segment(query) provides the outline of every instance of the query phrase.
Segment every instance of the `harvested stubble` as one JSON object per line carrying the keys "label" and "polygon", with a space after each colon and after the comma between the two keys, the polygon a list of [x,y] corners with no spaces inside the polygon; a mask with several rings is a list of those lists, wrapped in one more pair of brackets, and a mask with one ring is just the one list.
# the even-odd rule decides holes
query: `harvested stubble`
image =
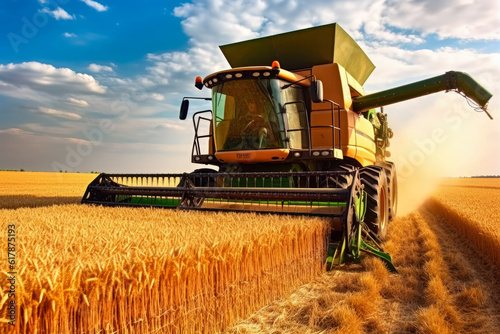
{"label": "harvested stubble", "polygon": [[399,217],[389,225],[388,239],[384,244],[384,249],[392,255],[399,274],[389,274],[380,260],[371,257],[363,259],[360,265],[354,264],[339,267],[336,271],[324,273],[308,284],[302,286],[287,298],[275,302],[263,308],[248,318],[227,329],[227,334],[254,333],[313,333],[317,334],[336,333],[456,333],[497,334],[500,322],[500,312],[498,308],[498,289],[497,270],[488,266],[484,267],[470,249],[461,249],[461,239],[441,228],[442,220],[424,208],[409,215]]}
{"label": "harvested stubble", "polygon": [[475,245],[479,250],[500,265],[500,179],[446,179],[429,200],[426,205],[452,225],[463,235]]}
{"label": "harvested stubble", "polygon": [[[18,332],[23,333],[184,333],[217,332],[236,320],[244,317],[316,276],[324,270],[323,262],[327,222],[321,219],[280,217],[249,214],[190,213],[158,209],[110,208],[71,205],[37,208],[22,208],[15,210],[0,210],[1,222],[17,222],[19,241],[18,259],[19,267],[18,285],[20,293],[17,300]],[[2,291],[0,313],[6,315],[6,292]],[[6,273],[0,274],[0,280],[4,281]]]}

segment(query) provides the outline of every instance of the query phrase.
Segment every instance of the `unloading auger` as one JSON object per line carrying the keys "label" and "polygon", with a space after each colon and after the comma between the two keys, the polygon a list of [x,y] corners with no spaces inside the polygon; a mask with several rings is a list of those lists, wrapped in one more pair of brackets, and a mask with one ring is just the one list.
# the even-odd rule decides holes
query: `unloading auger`
{"label": "unloading auger", "polygon": [[472,106],[487,113],[486,106],[492,95],[466,73],[451,71],[439,76],[372,94],[365,94],[363,85],[375,67],[357,43],[337,23],[221,46],[222,51],[232,68],[196,78],[195,85],[198,89],[207,88],[211,90],[211,97],[185,97],[181,103],[180,119],[186,119],[191,98],[211,101],[211,109],[196,112],[193,116],[195,135],[192,152],[192,163],[216,166],[216,169],[202,168],[190,173],[175,174],[100,174],[87,188],[81,203],[121,206],[139,206],[172,208],[182,210],[250,211],[265,214],[303,215],[324,217],[330,220],[331,233],[328,239],[328,252],[325,256],[328,267],[350,260],[359,261],[361,252],[370,253],[380,258],[391,271],[395,271],[391,258],[379,245],[387,233],[387,226],[397,213],[398,191],[396,165],[386,159],[391,155],[388,149],[393,133],[383,112],[375,112],[375,108],[442,91],[455,91],[464,96]]}

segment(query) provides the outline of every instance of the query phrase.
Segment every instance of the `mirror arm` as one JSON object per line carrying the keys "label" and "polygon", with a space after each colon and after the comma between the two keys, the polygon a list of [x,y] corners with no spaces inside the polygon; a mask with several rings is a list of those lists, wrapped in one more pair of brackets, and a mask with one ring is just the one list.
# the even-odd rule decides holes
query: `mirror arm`
{"label": "mirror arm", "polygon": [[180,110],[179,119],[184,120],[187,118],[187,114],[189,106],[189,99],[203,100],[210,101],[213,99],[211,98],[193,97],[184,97],[182,101]]}

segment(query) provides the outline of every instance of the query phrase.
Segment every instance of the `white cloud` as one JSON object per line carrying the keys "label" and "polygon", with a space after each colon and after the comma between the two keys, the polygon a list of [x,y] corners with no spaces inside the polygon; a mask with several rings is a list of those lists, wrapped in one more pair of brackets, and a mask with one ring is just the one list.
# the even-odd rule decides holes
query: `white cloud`
{"label": "white cloud", "polygon": [[468,1],[441,0],[439,1],[432,0],[406,1],[386,0],[386,8],[387,18],[393,26],[405,29],[411,29],[418,30],[426,34],[436,33],[440,38],[457,38],[469,40],[476,40],[481,39],[492,40],[496,40],[500,39],[500,31],[498,28],[500,25],[500,2],[484,0]]}
{"label": "white cloud", "polygon": [[61,125],[55,126],[49,126],[36,123],[30,123],[22,124],[22,127],[33,133],[34,135],[39,136],[53,136],[56,138],[70,138],[75,135],[76,130],[81,129],[81,124],[78,126],[69,126],[67,123],[75,124],[75,122],[66,122]]}
{"label": "white cloud", "polygon": [[96,63],[93,63],[88,66],[89,71],[97,73],[102,72],[113,72],[113,68],[108,66],[95,64]]}
{"label": "white cloud", "polygon": [[8,129],[0,129],[0,134],[20,135],[23,136],[29,135],[33,135],[33,133],[17,128],[10,128]]}
{"label": "white cloud", "polygon": [[158,101],[162,101],[166,98],[162,95],[157,93],[153,93],[149,95],[151,96],[150,97],[155,100]]}
{"label": "white cloud", "polygon": [[[395,33],[388,28],[392,21],[386,18],[387,5],[385,0],[372,1],[374,2],[368,7],[368,11],[371,15],[371,18],[365,17],[363,28],[366,35],[375,40],[381,40],[391,44],[400,43],[420,44],[424,42],[423,38],[414,34],[409,34]],[[373,17],[380,18],[374,20]]]}
{"label": "white cloud", "polygon": [[106,87],[102,86],[91,75],[79,73],[67,68],[57,68],[51,65],[34,62],[24,62],[26,63],[0,65],[0,94],[22,99],[34,99],[49,95],[57,97],[66,95],[79,94],[102,94],[106,93]]}
{"label": "white cloud", "polygon": [[105,6],[95,1],[91,0],[80,0],[90,7],[95,9],[96,10],[100,12],[103,12],[108,10],[108,6]]}
{"label": "white cloud", "polygon": [[228,67],[227,62],[217,46],[213,44],[205,44],[191,47],[187,52],[173,52],[161,54],[148,54],[147,59],[152,63],[147,69],[149,73],[138,80],[146,87],[151,87],[156,86],[160,87],[168,85],[175,88],[175,92],[191,91],[194,84],[194,80],[196,76],[205,76],[215,71]]}
{"label": "white cloud", "polygon": [[67,101],[72,104],[75,105],[82,107],[88,107],[88,105],[89,105],[87,101],[70,97],[66,99],[68,100]]}
{"label": "white cloud", "polygon": [[76,38],[77,36],[76,34],[72,33],[65,32],[63,35],[65,36],[63,37],[72,38]]}
{"label": "white cloud", "polygon": [[186,127],[182,125],[178,124],[175,124],[171,122],[165,122],[155,127],[156,130],[164,130],[162,129],[181,131],[185,131],[186,129]]}
{"label": "white cloud", "polygon": [[68,112],[63,111],[50,108],[43,107],[39,107],[38,112],[47,115],[60,118],[72,120],[78,120],[82,118],[80,115],[74,113]]}
{"label": "white cloud", "polygon": [[60,7],[58,7],[58,8],[52,11],[47,8],[44,8],[40,10],[40,12],[49,14],[49,15],[53,16],[56,20],[61,20],[59,19],[66,20],[71,20],[75,19],[75,15],[71,15],[66,12],[65,10]]}
{"label": "white cloud", "polygon": [[432,0],[407,1],[385,0],[369,0],[347,1],[311,0],[306,2],[294,1],[266,1],[260,0],[253,2],[222,0],[212,1],[194,0],[189,3],[184,3],[174,9],[174,15],[183,19],[182,26],[185,33],[190,36],[193,43],[229,43],[328,23],[337,22],[358,40],[366,34],[369,38],[390,43],[421,43],[426,35],[434,33],[443,38],[449,37],[467,39],[500,39],[500,17],[492,13],[500,13],[500,2],[486,0],[464,1],[458,2],[451,0],[436,1]]}

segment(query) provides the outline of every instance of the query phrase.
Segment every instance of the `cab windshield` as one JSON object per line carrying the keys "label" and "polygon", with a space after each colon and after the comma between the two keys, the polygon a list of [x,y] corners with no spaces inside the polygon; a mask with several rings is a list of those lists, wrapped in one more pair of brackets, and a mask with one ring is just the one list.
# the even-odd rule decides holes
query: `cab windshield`
{"label": "cab windshield", "polygon": [[281,98],[280,93],[280,80],[272,79],[242,79],[222,83],[212,88],[212,100],[214,115],[214,126],[216,150],[223,151],[268,149],[285,148],[283,119],[280,113]]}

